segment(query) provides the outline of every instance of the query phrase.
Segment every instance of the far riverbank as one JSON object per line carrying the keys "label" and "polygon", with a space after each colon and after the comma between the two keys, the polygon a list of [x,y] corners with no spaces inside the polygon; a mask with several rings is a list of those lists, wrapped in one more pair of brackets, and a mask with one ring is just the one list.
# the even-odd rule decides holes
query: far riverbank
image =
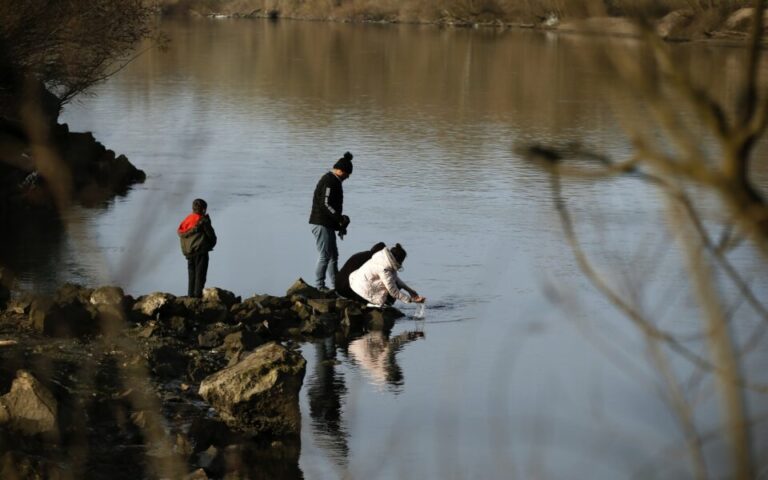
{"label": "far riverbank", "polygon": [[746,6],[749,2],[732,2],[725,6],[720,5],[706,8],[692,8],[687,4],[672,1],[652,2],[653,6],[640,6],[633,2],[614,1],[601,10],[596,11],[573,5],[567,7],[543,0],[528,2],[517,2],[501,0],[464,1],[460,0],[436,3],[419,0],[398,0],[385,3],[379,2],[345,1],[331,2],[308,1],[302,2],[251,0],[221,0],[217,1],[195,0],[158,0],[157,6],[162,15],[220,18],[266,18],[274,20],[282,18],[301,20],[365,23],[397,23],[430,24],[449,27],[527,28],[567,32],[627,36],[639,35],[637,18],[650,21],[662,38],[673,41],[685,41],[715,39],[738,40],[745,38],[749,32],[753,9]]}

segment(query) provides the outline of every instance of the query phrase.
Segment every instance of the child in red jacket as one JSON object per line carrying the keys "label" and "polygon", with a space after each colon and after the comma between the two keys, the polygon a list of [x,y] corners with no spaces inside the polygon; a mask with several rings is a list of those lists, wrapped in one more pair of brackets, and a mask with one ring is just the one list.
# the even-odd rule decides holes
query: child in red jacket
{"label": "child in red jacket", "polygon": [[217,239],[209,217],[207,213],[207,203],[202,199],[194,199],[192,206],[193,212],[183,220],[177,230],[180,240],[182,252],[187,259],[188,267],[188,296],[201,298],[206,279],[209,260],[208,253],[216,246]]}

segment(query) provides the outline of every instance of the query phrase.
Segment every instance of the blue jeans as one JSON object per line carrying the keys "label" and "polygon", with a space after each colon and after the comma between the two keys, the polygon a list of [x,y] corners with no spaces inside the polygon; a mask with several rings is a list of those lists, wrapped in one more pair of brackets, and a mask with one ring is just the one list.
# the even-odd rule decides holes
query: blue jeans
{"label": "blue jeans", "polygon": [[335,232],[330,228],[319,225],[313,225],[312,229],[316,242],[317,249],[320,255],[317,264],[315,273],[316,275],[315,284],[317,288],[325,287],[325,280],[326,274],[330,269],[331,281],[330,280],[331,288],[335,288],[335,279],[338,272],[338,252]]}

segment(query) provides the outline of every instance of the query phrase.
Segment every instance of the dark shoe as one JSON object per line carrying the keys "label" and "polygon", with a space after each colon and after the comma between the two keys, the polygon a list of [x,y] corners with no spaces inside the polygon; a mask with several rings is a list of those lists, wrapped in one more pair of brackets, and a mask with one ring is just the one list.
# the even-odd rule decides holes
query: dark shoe
{"label": "dark shoe", "polygon": [[331,289],[324,286],[320,287],[318,287],[317,290],[321,293],[325,294],[331,292]]}

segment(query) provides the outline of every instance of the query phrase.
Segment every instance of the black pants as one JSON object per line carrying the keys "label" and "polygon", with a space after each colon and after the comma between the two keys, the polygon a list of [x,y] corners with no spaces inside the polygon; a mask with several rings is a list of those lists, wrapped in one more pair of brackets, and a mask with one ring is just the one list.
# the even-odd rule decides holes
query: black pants
{"label": "black pants", "polygon": [[193,297],[201,298],[203,289],[205,285],[209,260],[209,256],[207,252],[192,256],[187,257],[188,267],[188,296]]}

